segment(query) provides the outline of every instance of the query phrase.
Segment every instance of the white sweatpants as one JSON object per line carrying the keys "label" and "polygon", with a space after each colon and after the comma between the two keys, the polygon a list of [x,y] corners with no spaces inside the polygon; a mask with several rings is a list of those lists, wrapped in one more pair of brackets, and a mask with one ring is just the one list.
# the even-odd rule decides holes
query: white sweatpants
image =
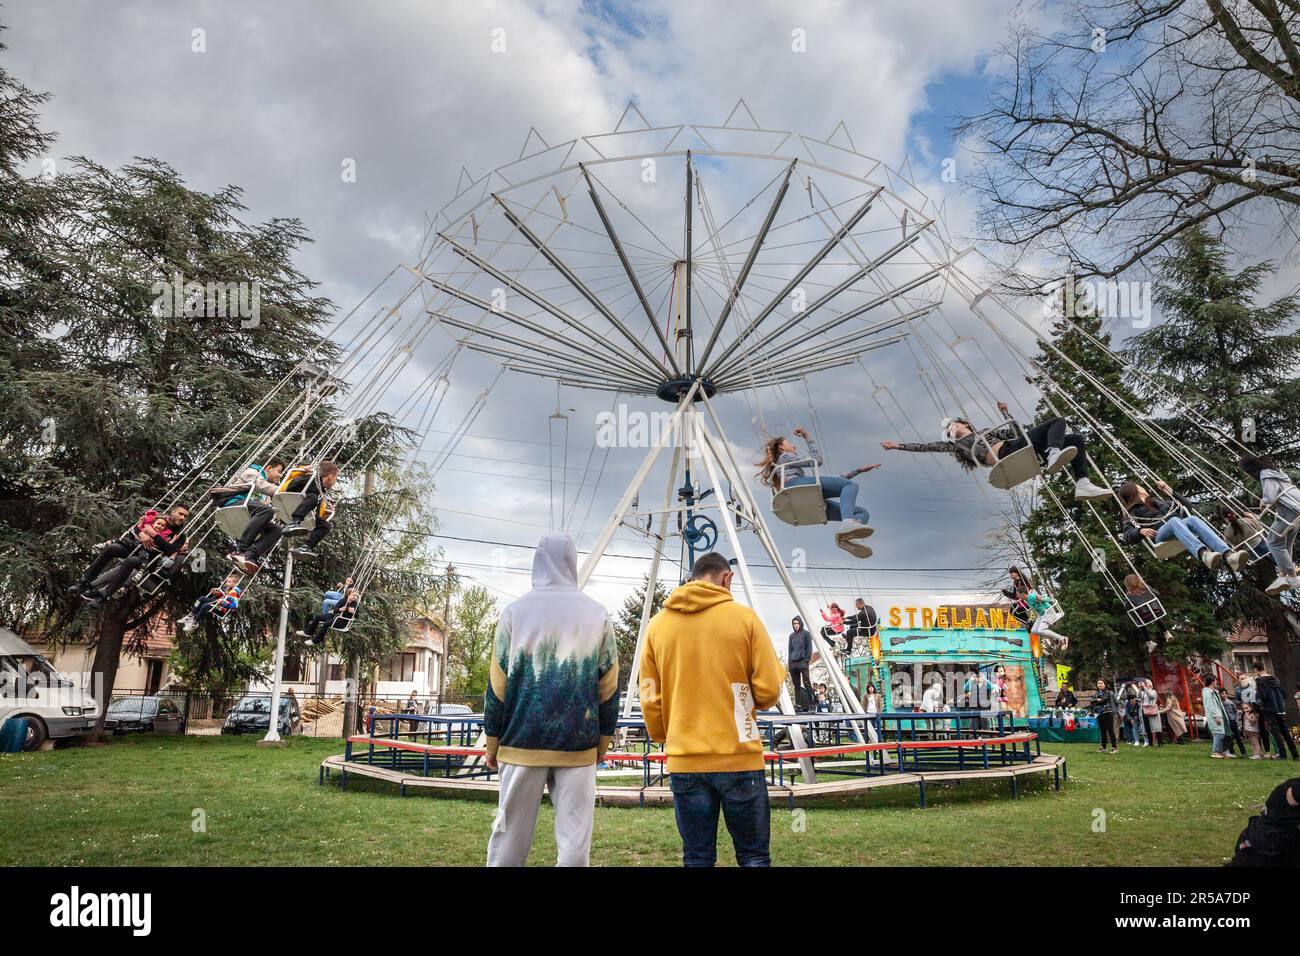
{"label": "white sweatpants", "polygon": [[487,865],[491,867],[524,866],[533,842],[538,812],[544,787],[548,788],[555,813],[555,835],[558,853],[557,866],[589,867],[596,784],[595,764],[578,767],[538,767],[501,764],[499,806],[488,845]]}

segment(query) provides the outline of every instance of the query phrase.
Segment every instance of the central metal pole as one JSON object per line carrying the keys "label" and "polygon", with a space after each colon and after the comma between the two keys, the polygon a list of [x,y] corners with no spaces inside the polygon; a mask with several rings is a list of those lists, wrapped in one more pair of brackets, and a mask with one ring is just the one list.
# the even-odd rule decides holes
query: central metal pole
{"label": "central metal pole", "polygon": [[[681,301],[684,301],[684,326],[685,348],[680,364],[687,375],[694,376],[697,372],[693,364],[691,299],[692,295],[692,235],[693,213],[693,166],[691,158],[691,150],[686,151],[686,184],[684,221],[685,225],[684,260],[681,264],[684,277],[684,293]],[[684,332],[679,328],[679,343]]]}

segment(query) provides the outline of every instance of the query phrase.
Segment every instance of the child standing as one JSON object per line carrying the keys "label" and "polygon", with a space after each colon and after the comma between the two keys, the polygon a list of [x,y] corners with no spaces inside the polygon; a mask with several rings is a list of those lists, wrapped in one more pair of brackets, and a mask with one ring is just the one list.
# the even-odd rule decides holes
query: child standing
{"label": "child standing", "polygon": [[1251,760],[1257,760],[1262,759],[1260,720],[1260,714],[1257,703],[1249,702],[1242,705],[1244,735],[1251,748]]}

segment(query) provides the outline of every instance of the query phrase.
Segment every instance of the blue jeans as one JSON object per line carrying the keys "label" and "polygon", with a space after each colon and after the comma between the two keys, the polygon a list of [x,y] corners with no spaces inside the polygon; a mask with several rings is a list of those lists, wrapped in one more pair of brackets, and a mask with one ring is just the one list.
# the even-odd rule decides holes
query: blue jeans
{"label": "blue jeans", "polygon": [[1296,527],[1289,527],[1294,517],[1290,512],[1280,511],[1278,517],[1268,531],[1266,539],[1266,545],[1280,574],[1296,574],[1296,565],[1292,555],[1300,528]]}
{"label": "blue jeans", "polygon": [[1211,526],[1198,516],[1193,515],[1186,518],[1179,516],[1169,518],[1158,530],[1155,540],[1158,544],[1175,537],[1192,556],[1197,556],[1203,546],[1213,551],[1223,553],[1231,550],[1230,546],[1217,534]]}
{"label": "blue jeans", "polygon": [[770,867],[770,810],[766,783],[763,770],[731,772],[671,773],[670,780],[677,826],[683,843],[683,864],[687,867],[711,867],[715,865],[719,810],[721,810],[735,849],[737,862],[742,867]]}
{"label": "blue jeans", "polygon": [[1131,743],[1137,744],[1148,740],[1146,717],[1140,715],[1132,720],[1130,725],[1131,737]]}
{"label": "blue jeans", "polygon": [[[868,523],[869,513],[866,509],[856,505],[856,499],[860,489],[856,482],[836,476],[821,476],[820,486],[825,500],[828,520],[836,521],[845,520],[846,515],[864,524]],[[813,484],[813,478],[805,476],[788,479],[787,486]]]}
{"label": "blue jeans", "polygon": [[1228,740],[1226,733],[1212,733],[1212,753],[1223,753],[1227,751],[1226,741]]}

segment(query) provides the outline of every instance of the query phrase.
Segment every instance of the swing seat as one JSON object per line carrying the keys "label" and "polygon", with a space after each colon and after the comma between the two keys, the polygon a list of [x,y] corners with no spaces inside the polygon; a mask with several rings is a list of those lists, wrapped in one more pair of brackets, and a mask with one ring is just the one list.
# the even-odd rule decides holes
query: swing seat
{"label": "swing seat", "polygon": [[[771,505],[773,514],[784,523],[795,526],[827,525],[826,503],[820,485],[819,466],[813,458],[806,458],[781,464],[779,476],[779,490],[774,491]],[[794,485],[787,484],[785,471],[788,467],[811,466],[813,470],[812,481]]]}
{"label": "swing seat", "polygon": [[331,625],[331,629],[336,631],[345,632],[349,630],[351,624],[355,618],[355,613],[350,615],[340,615],[335,618]]}
{"label": "swing seat", "polygon": [[1159,560],[1168,560],[1184,552],[1185,548],[1175,537],[1163,542],[1155,543],[1144,537],[1143,542],[1150,553]]}
{"label": "swing seat", "polygon": [[1041,466],[1036,452],[1033,447],[1028,445],[997,461],[990,471],[989,482],[995,488],[1006,490],[1036,478],[1041,474]]}
{"label": "swing seat", "polygon": [[[304,502],[306,495],[302,492],[279,491],[272,497],[272,506],[278,519],[286,525],[293,523],[293,512]],[[315,512],[305,517],[299,526],[304,530],[311,530],[315,525]]]}
{"label": "swing seat", "polygon": [[214,522],[219,529],[231,539],[238,540],[243,534],[251,520],[249,511],[244,502],[230,506],[217,508],[215,512]]}
{"label": "swing seat", "polygon": [[775,493],[772,500],[772,510],[774,515],[785,523],[796,526],[815,525],[823,525],[827,523],[826,507],[824,498],[819,484],[807,484],[785,488]]}
{"label": "swing seat", "polygon": [[1150,600],[1127,608],[1127,614],[1135,626],[1140,627],[1152,624],[1165,617],[1167,613],[1158,597],[1153,596]]}
{"label": "swing seat", "polygon": [[140,580],[137,586],[138,591],[143,595],[148,596],[152,596],[158,593],[163,588],[166,583],[167,578],[160,570],[151,570],[144,574]]}

